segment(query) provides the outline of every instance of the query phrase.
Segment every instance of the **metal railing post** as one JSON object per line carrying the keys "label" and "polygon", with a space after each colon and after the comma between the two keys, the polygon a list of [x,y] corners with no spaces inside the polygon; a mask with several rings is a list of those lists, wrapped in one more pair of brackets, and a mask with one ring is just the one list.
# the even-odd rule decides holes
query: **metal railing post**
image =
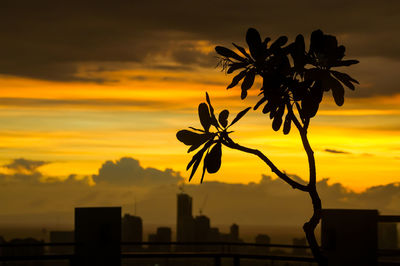
{"label": "metal railing post", "polygon": [[240,257],[236,256],[234,257],[233,258],[233,265],[236,266],[240,266]]}
{"label": "metal railing post", "polygon": [[219,256],[215,256],[214,259],[214,266],[221,266],[221,257]]}

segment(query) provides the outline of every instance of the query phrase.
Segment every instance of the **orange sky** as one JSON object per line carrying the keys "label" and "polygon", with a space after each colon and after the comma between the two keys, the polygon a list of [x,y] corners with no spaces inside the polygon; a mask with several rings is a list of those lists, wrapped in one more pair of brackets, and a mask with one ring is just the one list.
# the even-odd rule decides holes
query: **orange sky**
{"label": "orange sky", "polygon": [[[187,147],[177,141],[175,135],[178,130],[191,126],[198,126],[197,105],[204,100],[204,95],[207,90],[217,111],[228,107],[233,114],[255,103],[255,97],[251,97],[248,102],[239,100],[239,89],[225,90],[230,78],[216,69],[197,68],[197,71],[183,71],[141,70],[106,72],[101,75],[116,78],[119,82],[107,82],[103,84],[67,82],[42,81],[4,76],[0,78],[1,90],[0,114],[1,124],[0,139],[2,144],[0,158],[3,165],[14,158],[26,158],[53,162],[41,168],[46,174],[63,178],[72,173],[80,175],[94,174],[105,160],[114,160],[124,156],[131,156],[140,160],[142,165],[163,169],[172,168],[187,177],[185,167],[192,155],[186,153]],[[309,137],[316,155],[319,178],[330,178],[331,182],[339,182],[355,190],[359,191],[369,186],[399,181],[400,139],[400,95],[387,97],[347,98],[343,107],[337,107],[329,97],[325,99],[317,117],[313,119],[309,132]],[[284,171],[306,178],[308,172],[306,158],[298,135],[294,130],[287,136],[272,130],[269,120],[260,112],[252,111],[234,127],[234,139],[242,145],[261,149]],[[261,174],[269,174],[270,170],[258,159],[246,154],[224,148],[222,170],[215,175],[207,175],[206,180],[247,183],[259,180]],[[337,153],[327,152],[326,149],[343,152]],[[366,88],[361,84],[356,90],[361,90]],[[133,80],[128,77],[144,77]],[[198,177],[192,182],[199,182]]]}

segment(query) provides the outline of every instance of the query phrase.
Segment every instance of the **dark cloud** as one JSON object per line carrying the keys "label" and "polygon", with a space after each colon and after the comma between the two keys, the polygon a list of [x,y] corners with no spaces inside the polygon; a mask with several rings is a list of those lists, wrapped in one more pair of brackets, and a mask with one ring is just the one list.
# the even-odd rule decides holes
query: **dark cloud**
{"label": "dark cloud", "polygon": [[90,99],[57,99],[35,98],[20,98],[0,97],[0,106],[32,107],[59,107],[63,106],[86,107],[99,107],[103,108],[106,107],[158,107],[156,108],[164,107],[167,103],[161,101],[143,100],[117,99],[98,99],[94,98]]}
{"label": "dark cloud", "polygon": [[93,175],[93,180],[97,183],[105,182],[106,183],[120,185],[143,186],[153,186],[169,184],[176,184],[183,179],[180,175],[180,173],[176,172],[171,169],[167,169],[163,171],[153,168],[144,168],[140,166],[139,161],[128,157],[124,157],[114,162],[112,161],[106,161],[99,170],[98,175]]}
{"label": "dark cloud", "polygon": [[348,152],[339,150],[331,149],[325,149],[324,151],[329,153],[338,154],[351,154]]}
{"label": "dark cloud", "polygon": [[[179,175],[171,170],[160,171],[154,168],[142,168],[138,161],[132,158],[122,158],[114,162],[110,161],[103,164],[95,178],[97,185],[89,185],[90,178],[73,175],[62,181],[58,178],[40,175],[41,182],[29,182],[25,179],[18,179],[16,183],[9,180],[15,176],[2,174],[0,180],[0,200],[8,203],[0,205],[1,220],[12,223],[24,221],[28,223],[34,219],[39,224],[50,224],[60,217],[57,213],[62,213],[62,220],[73,222],[73,208],[79,206],[122,206],[124,212],[131,212],[136,198],[137,214],[143,218],[145,224],[175,224],[176,214],[176,195],[179,191],[177,183],[180,179]],[[201,184],[192,183],[184,185],[183,190],[194,198],[193,213],[198,216],[201,206],[203,213],[211,218],[212,225],[237,223],[241,225],[291,225],[300,226],[312,215],[312,206],[308,194],[291,188],[282,180],[263,175],[259,182],[254,182],[247,184],[231,184],[219,182],[205,182]],[[338,183],[330,183],[328,179],[322,179],[317,184],[322,203],[324,208],[344,208],[377,209],[383,214],[389,214],[396,215],[400,214],[400,208],[398,203],[400,199],[400,183],[394,183],[371,187],[359,194]],[[301,178],[295,175],[290,176],[300,182],[304,182]],[[203,201],[207,195],[207,202]]]}
{"label": "dark cloud", "polygon": [[49,162],[44,161],[30,160],[22,158],[18,158],[13,160],[8,164],[3,165],[3,167],[7,168],[16,172],[29,172],[31,173],[36,171],[39,167],[49,163]]}
{"label": "dark cloud", "polygon": [[78,76],[77,72],[83,64],[113,62],[121,68],[126,68],[126,63],[135,62],[145,65],[154,65],[160,56],[170,58],[178,64],[186,67],[199,66],[213,67],[216,62],[211,53],[199,51],[196,41],[208,41],[210,45],[229,45],[232,41],[243,43],[245,30],[249,27],[256,27],[265,35],[276,37],[280,34],[286,34],[293,39],[297,33],[309,34],[313,30],[320,28],[329,33],[338,35],[340,41],[347,46],[349,54],[353,57],[362,57],[377,56],[398,60],[400,56],[400,38],[398,34],[400,27],[398,20],[400,5],[399,1],[387,1],[383,4],[374,0],[338,1],[330,2],[313,0],[309,1],[261,1],[249,0],[245,5],[239,0],[208,2],[196,0],[188,2],[176,1],[122,1],[66,1],[59,5],[49,1],[25,1],[2,1],[1,6],[3,13],[0,19],[0,31],[2,38],[0,45],[0,73],[41,79],[67,81],[86,81],[103,82],[103,79]]}

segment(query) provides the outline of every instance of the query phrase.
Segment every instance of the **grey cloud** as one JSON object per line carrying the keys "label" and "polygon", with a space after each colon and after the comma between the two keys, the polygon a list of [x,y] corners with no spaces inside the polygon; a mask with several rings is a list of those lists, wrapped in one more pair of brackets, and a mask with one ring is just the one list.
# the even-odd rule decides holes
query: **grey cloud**
{"label": "grey cloud", "polygon": [[93,176],[93,180],[97,183],[105,182],[106,183],[120,185],[152,186],[167,184],[176,184],[183,179],[182,178],[179,172],[176,172],[171,169],[167,169],[163,171],[153,168],[143,168],[139,163],[139,161],[128,157],[124,157],[114,162],[112,161],[106,161],[99,170],[98,174]]}
{"label": "grey cloud", "polygon": [[287,34],[293,39],[297,33],[309,34],[313,30],[320,28],[329,33],[336,34],[347,47],[351,56],[376,56],[400,59],[400,43],[398,18],[400,3],[396,1],[387,1],[383,4],[372,0],[342,1],[329,2],[323,1],[250,1],[245,5],[239,0],[214,2],[194,1],[187,2],[177,1],[115,1],[111,3],[107,1],[69,1],[56,6],[53,1],[7,1],[2,3],[3,15],[0,19],[0,31],[2,35],[0,65],[0,72],[5,74],[51,80],[104,82],[104,80],[76,76],[76,71],[82,64],[97,62],[113,62],[123,68],[127,62],[136,62],[144,65],[155,63],[157,56],[170,54],[179,65],[196,65],[208,67],[216,63],[212,55],[198,52],[192,43],[199,40],[206,40],[213,44],[229,45],[231,41],[243,42],[245,30],[249,27],[256,27],[265,35],[275,37],[279,34]]}
{"label": "grey cloud", "polygon": [[329,153],[338,154],[351,154],[348,152],[339,150],[331,149],[325,149],[324,151]]}
{"label": "grey cloud", "polygon": [[30,160],[22,158],[18,158],[13,160],[8,164],[3,165],[3,167],[13,170],[17,172],[35,172],[39,167],[49,163],[49,162],[44,161]]}

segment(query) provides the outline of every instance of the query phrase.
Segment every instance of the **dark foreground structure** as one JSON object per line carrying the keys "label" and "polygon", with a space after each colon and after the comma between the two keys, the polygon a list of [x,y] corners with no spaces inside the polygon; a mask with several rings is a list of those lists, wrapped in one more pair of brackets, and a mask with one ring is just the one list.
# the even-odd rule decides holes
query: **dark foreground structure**
{"label": "dark foreground structure", "polygon": [[[142,236],[141,219],[129,217],[121,220],[121,207],[75,208],[75,230],[73,235],[69,232],[59,232],[52,235],[53,242],[49,243],[26,241],[0,243],[0,265],[15,266],[23,265],[42,266],[93,266],[116,266],[123,265],[148,266],[152,265],[167,266],[212,266],[231,265],[235,266],[298,265],[317,265],[308,248],[304,244],[304,240],[295,239],[293,245],[281,245],[271,244],[268,235],[258,235],[256,243],[245,243],[238,240],[238,226],[232,226],[230,234],[232,239],[223,238],[219,241],[210,241],[205,238],[197,241],[191,225],[196,219],[187,219],[191,214],[191,198],[180,195],[177,199],[190,204],[177,206],[188,211],[178,211],[178,228],[177,242],[171,242],[171,229],[166,227],[160,227],[153,236],[154,241],[142,242]],[[379,215],[377,210],[324,209],[322,214],[321,237],[321,245],[324,255],[328,257],[329,265],[342,266],[355,266],[400,265],[400,254],[397,242],[397,225],[400,221],[400,216],[391,216]],[[184,241],[182,231],[187,231],[192,235],[191,242]],[[125,228],[129,224],[141,231],[136,233]],[[121,233],[127,232],[128,238],[122,237]],[[63,239],[72,241],[63,243]],[[293,250],[291,253],[283,250]],[[199,230],[204,229],[201,225]],[[47,246],[51,247],[46,251]]]}
{"label": "dark foreground structure", "polygon": [[[380,215],[377,210],[332,209],[331,209],[325,209],[322,214],[321,233],[321,239],[322,249],[324,253],[328,258],[329,265],[335,266],[337,265],[350,266],[354,265],[373,266],[392,260],[400,255],[397,243],[397,223],[400,223],[400,216],[392,216]],[[397,261],[395,265],[400,265],[400,260]]]}
{"label": "dark foreground structure", "polygon": [[75,256],[74,265],[79,266],[102,266],[121,265],[121,260],[120,256],[121,252],[120,246],[121,240],[121,207],[101,207],[97,208],[75,208]]}

